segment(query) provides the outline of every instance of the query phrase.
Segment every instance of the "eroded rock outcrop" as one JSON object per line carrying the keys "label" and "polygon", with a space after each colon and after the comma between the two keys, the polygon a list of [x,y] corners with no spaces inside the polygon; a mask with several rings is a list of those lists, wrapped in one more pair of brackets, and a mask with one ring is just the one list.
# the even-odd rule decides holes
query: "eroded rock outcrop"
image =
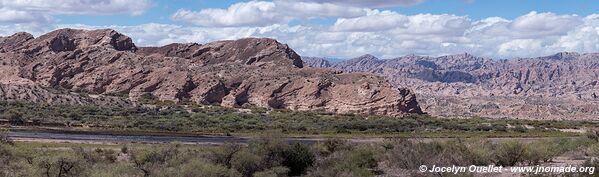
{"label": "eroded rock outcrop", "polygon": [[[367,55],[331,65],[330,68],[351,72],[371,72],[385,77],[393,84],[398,87],[412,89],[417,95],[418,101],[424,111],[433,115],[446,116],[478,116],[500,118],[557,119],[588,119],[596,120],[599,116],[598,82],[599,74],[599,53],[593,53],[582,54],[571,52],[562,52],[550,56],[531,58],[520,58],[505,60],[497,60],[473,56],[468,53],[436,57],[410,55],[392,59],[380,59]],[[306,57],[305,60],[314,60]]]}
{"label": "eroded rock outcrop", "polygon": [[[272,39],[250,38],[231,41],[221,41],[204,44],[173,44],[160,47],[136,47],[130,38],[113,30],[86,30],[62,29],[34,38],[30,34],[22,33],[0,38],[1,83],[9,86],[24,85],[36,89],[55,88],[98,95],[127,95],[129,99],[134,101],[149,96],[162,100],[179,101],[187,100],[202,104],[219,104],[225,106],[253,106],[299,110],[319,110],[337,113],[350,113],[392,115],[401,115],[407,113],[422,113],[413,93],[406,89],[397,89],[380,77],[365,73],[344,73],[328,69],[312,68],[304,68],[302,60],[291,48]],[[20,98],[28,99],[18,94],[5,94],[4,99]],[[44,96],[31,101],[45,100]]]}

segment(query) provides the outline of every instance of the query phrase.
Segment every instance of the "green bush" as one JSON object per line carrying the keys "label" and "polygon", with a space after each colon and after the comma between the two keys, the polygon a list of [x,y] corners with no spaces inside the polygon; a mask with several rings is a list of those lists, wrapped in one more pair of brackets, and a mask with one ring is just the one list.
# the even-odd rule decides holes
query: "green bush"
{"label": "green bush", "polygon": [[282,164],[289,169],[289,176],[297,176],[303,174],[307,168],[313,164],[315,158],[314,154],[308,146],[300,143],[296,143],[290,147],[283,152],[283,159]]}
{"label": "green bush", "polygon": [[4,144],[8,144],[13,145],[14,143],[10,138],[8,134],[9,133],[8,129],[1,129],[0,127],[0,145]]}
{"label": "green bush", "polygon": [[525,127],[521,125],[518,125],[514,127],[513,130],[520,133],[523,133],[529,130]]}
{"label": "green bush", "polygon": [[529,165],[538,165],[543,162],[547,162],[549,161],[554,157],[559,155],[560,153],[557,149],[552,143],[545,141],[542,141],[538,142],[534,142],[527,144],[526,143],[526,148],[525,153],[523,159]]}
{"label": "green bush", "polygon": [[75,155],[67,154],[54,157],[44,157],[40,159],[37,163],[41,173],[40,176],[53,177],[72,177],[85,176],[83,172],[87,169],[85,162],[79,157]]}
{"label": "green bush", "polygon": [[214,164],[196,159],[192,159],[191,161],[181,164],[180,170],[176,171],[175,175],[183,177],[241,177],[242,175],[238,172],[221,165]]}
{"label": "green bush", "polygon": [[242,146],[238,144],[234,144],[229,143],[222,145],[222,148],[218,148],[211,151],[211,156],[209,157],[213,162],[224,166],[228,168],[231,168],[231,162],[233,158],[234,155],[238,152],[242,150]]}
{"label": "green bush", "polygon": [[349,150],[351,147],[347,141],[341,139],[335,138],[331,139],[328,139],[323,142],[316,145],[316,147],[318,151],[319,154],[323,156],[327,156],[334,153],[338,151],[347,150]]}
{"label": "green bush", "polygon": [[507,141],[509,142],[505,142],[498,144],[495,153],[496,164],[498,165],[505,166],[512,166],[516,165],[524,160],[526,153],[526,147],[523,143],[516,141]]}
{"label": "green bush", "polygon": [[357,150],[338,151],[326,158],[316,164],[305,176],[312,177],[365,177],[374,176],[374,168],[378,162],[374,156],[374,153],[370,152],[366,149],[361,149]]}
{"label": "green bush", "polygon": [[454,141],[454,145],[462,148],[457,148],[459,149],[464,159],[466,164],[478,165],[482,166],[492,164],[494,156],[493,151],[494,146],[489,140],[475,139],[471,139],[464,141]]}
{"label": "green bush", "polygon": [[587,149],[587,154],[590,156],[599,157],[599,143],[597,143],[590,145]]}
{"label": "green bush", "polygon": [[26,121],[23,116],[23,113],[14,109],[9,109],[3,113],[3,118],[8,120],[11,124],[16,125],[23,125]]}
{"label": "green bush", "polygon": [[231,168],[232,168],[238,171],[245,177],[251,177],[255,172],[263,170],[262,163],[263,159],[259,156],[247,150],[243,150],[234,154],[232,159],[231,160]]}
{"label": "green bush", "polygon": [[253,177],[287,177],[289,172],[289,169],[286,167],[282,167],[278,166],[280,167],[275,167],[268,169],[267,170],[254,173]]}

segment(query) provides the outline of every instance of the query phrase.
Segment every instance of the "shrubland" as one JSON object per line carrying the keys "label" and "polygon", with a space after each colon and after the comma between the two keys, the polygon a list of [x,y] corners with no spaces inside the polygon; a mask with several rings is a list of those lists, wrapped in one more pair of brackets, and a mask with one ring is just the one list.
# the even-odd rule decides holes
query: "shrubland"
{"label": "shrubland", "polygon": [[559,129],[589,129],[599,127],[599,123],[586,121],[550,121],[507,119],[490,119],[482,118],[454,119],[439,118],[426,115],[408,115],[401,117],[373,116],[348,114],[335,115],[324,112],[311,112],[256,108],[235,109],[216,106],[160,102],[151,105],[123,108],[74,105],[54,105],[5,101],[0,103],[0,117],[12,125],[46,125],[72,127],[91,127],[97,129],[119,131],[147,131],[230,134],[252,134],[272,130],[279,131],[287,135],[316,136],[357,136],[434,137],[469,137],[474,136],[497,137],[525,137],[572,136],[578,134],[559,131]]}
{"label": "shrubland", "polygon": [[[0,176],[42,176],[51,177],[90,176],[107,177],[116,176],[125,177],[152,176],[163,177],[281,177],[296,176],[319,177],[364,177],[380,175],[385,176],[457,176],[454,174],[436,174],[422,173],[417,170],[420,165],[452,166],[489,165],[516,166],[541,165],[566,154],[579,153],[583,154],[583,166],[599,168],[599,164],[594,149],[599,146],[599,142],[585,137],[577,138],[559,138],[529,142],[511,141],[493,141],[478,138],[441,140],[425,140],[389,139],[381,143],[356,144],[340,139],[329,139],[316,144],[304,144],[290,143],[276,136],[270,135],[256,138],[247,144],[225,144],[218,146],[204,146],[177,144],[137,144],[115,145],[58,144],[4,141],[0,144]],[[460,176],[468,176],[473,174],[456,174]],[[586,174],[574,174],[574,176],[583,176]]]}

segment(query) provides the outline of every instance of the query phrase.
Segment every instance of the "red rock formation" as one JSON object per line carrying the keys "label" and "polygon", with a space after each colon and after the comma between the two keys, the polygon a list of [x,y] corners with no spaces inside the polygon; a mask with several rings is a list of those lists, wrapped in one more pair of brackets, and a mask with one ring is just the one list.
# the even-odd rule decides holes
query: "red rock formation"
{"label": "red rock formation", "polygon": [[328,69],[304,68],[302,60],[291,48],[272,39],[249,38],[232,41],[221,41],[205,44],[173,44],[161,47],[136,47],[130,38],[112,30],[85,30],[62,29],[34,38],[22,32],[8,37],[0,38],[0,54],[2,83],[9,85],[16,84],[81,91],[102,95],[127,95],[132,100],[137,100],[144,95],[151,95],[161,100],[181,101],[187,100],[203,104],[218,104],[231,107],[249,105],[272,108],[280,108],[296,110],[322,110],[337,113],[350,113],[392,115],[421,112],[415,97],[409,90],[394,88],[382,78],[364,73],[342,73]]}

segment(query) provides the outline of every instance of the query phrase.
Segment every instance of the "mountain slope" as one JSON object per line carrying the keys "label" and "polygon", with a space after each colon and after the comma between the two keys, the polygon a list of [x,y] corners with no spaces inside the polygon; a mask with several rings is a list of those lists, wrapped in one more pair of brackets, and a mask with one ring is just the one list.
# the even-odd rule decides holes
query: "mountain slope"
{"label": "mountain slope", "polygon": [[599,115],[599,87],[596,83],[599,79],[599,54],[595,53],[580,54],[564,52],[549,56],[532,58],[521,58],[506,60],[496,60],[478,57],[466,53],[462,54],[436,57],[420,56],[411,55],[392,59],[381,60],[374,58],[357,60],[353,59],[338,63],[330,67],[339,70],[357,72],[370,72],[384,76],[397,87],[406,87],[414,90],[424,111],[435,115],[452,116],[475,116],[544,119],[596,119]]}
{"label": "mountain slope", "polygon": [[[38,90],[48,88],[101,95],[127,95],[129,100],[135,101],[141,98],[174,101],[190,101],[202,104],[217,104],[230,107],[245,106],[252,106],[298,110],[319,110],[337,113],[349,113],[395,115],[421,112],[415,97],[408,89],[397,89],[380,77],[365,73],[341,73],[330,69],[304,68],[301,59],[291,48],[272,39],[250,38],[231,41],[219,41],[206,44],[175,44],[159,47],[137,47],[130,38],[113,30],[92,30],[60,29],[35,38],[28,34],[22,33],[0,38],[1,84],[12,86],[17,85],[29,85],[33,93],[46,93]],[[4,95],[3,99],[17,99],[21,96]]]}

